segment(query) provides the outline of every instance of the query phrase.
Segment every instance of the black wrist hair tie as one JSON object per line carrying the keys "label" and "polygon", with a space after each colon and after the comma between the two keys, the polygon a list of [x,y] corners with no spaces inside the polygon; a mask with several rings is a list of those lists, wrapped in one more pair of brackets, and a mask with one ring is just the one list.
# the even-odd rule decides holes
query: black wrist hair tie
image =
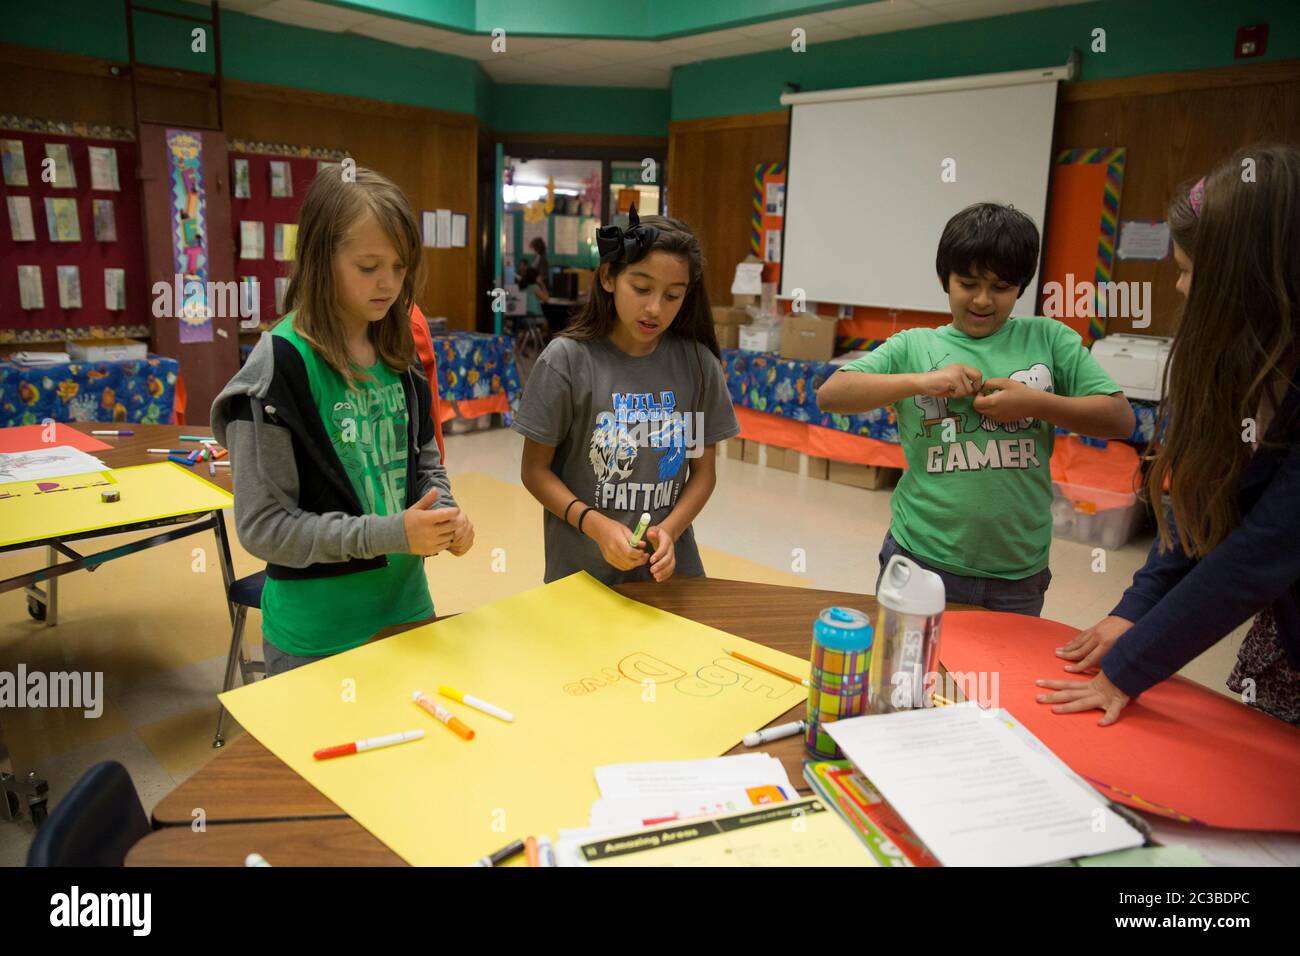
{"label": "black wrist hair tie", "polygon": [[563,520],[567,525],[567,517],[573,505],[579,503],[580,499],[575,498],[567,505],[563,515]]}
{"label": "black wrist hair tie", "polygon": [[577,529],[582,534],[582,526],[586,516],[595,509],[589,506],[581,513],[577,523]]}
{"label": "black wrist hair tie", "polygon": [[614,263],[622,261],[628,264],[638,261],[648,253],[658,234],[658,230],[652,226],[641,224],[636,206],[632,205],[629,210],[629,228],[624,230],[614,225],[598,228],[596,237],[601,264]]}

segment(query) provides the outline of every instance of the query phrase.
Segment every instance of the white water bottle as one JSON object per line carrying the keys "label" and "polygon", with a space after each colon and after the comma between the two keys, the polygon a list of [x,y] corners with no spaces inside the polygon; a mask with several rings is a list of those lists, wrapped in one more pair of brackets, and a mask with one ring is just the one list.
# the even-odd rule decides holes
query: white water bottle
{"label": "white water bottle", "polygon": [[930,681],[937,681],[941,625],[945,601],[945,590],[941,577],[901,555],[894,555],[888,562],[877,591],[878,615],[869,667],[867,711],[871,714],[880,714],[929,706],[930,701],[925,700],[927,675],[934,674]]}

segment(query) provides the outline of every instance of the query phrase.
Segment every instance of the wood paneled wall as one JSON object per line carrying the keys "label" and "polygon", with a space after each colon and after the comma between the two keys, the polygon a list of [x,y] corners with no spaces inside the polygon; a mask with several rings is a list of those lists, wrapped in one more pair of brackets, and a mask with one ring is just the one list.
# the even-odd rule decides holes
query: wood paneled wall
{"label": "wood paneled wall", "polygon": [[[468,237],[477,235],[477,120],[474,116],[349,97],[229,80],[225,81],[224,124],[226,137],[345,150],[362,166],[374,168],[393,180],[408,195],[415,212],[445,207],[469,215]],[[132,127],[130,83],[123,64],[0,44],[0,112],[126,127]],[[477,301],[477,245],[471,240],[465,248],[425,250],[426,279],[417,299],[426,316],[446,315],[452,328],[472,329]],[[142,66],[138,78],[140,116],[144,121],[212,126],[216,123],[215,101],[207,77]]]}
{"label": "wood paneled wall", "polygon": [[780,111],[671,123],[667,172],[667,201],[669,214],[690,224],[701,241],[706,261],[706,284],[712,305],[731,303],[730,289],[735,265],[751,252],[749,223],[753,197],[753,172],[756,164],[785,161],[788,144],[788,113]]}
{"label": "wood paneled wall", "polygon": [[[1120,219],[1164,219],[1166,205],[1180,182],[1205,173],[1242,146],[1262,140],[1300,144],[1300,60],[1069,84],[1062,88],[1056,123],[1058,148],[1127,146],[1128,150]],[[735,263],[749,253],[749,214],[754,164],[786,159],[788,113],[779,111],[673,123],[670,128],[668,176],[670,213],[691,223],[701,238],[709,264],[707,282],[714,303],[730,301],[729,288]],[[1116,261],[1115,281],[1151,281],[1152,325],[1145,330],[1113,329],[1137,334],[1172,335],[1180,299],[1175,289],[1176,269],[1171,257],[1161,262]]]}

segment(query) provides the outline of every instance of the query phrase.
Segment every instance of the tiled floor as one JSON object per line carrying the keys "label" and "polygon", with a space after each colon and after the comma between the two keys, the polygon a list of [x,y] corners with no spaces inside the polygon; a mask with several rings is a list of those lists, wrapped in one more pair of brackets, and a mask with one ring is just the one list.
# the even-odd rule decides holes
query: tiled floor
{"label": "tiled floor", "polygon": [[[21,591],[0,595],[0,669],[13,672],[20,661],[32,669],[104,672],[103,715],[89,720],[78,710],[5,710],[2,719],[16,770],[36,769],[50,782],[51,806],[88,767],[103,759],[118,759],[128,768],[147,809],[215,754],[210,745],[217,713],[214,692],[219,686],[230,636],[213,541],[195,536],[107,564],[96,571],[65,576],[60,586],[60,624],[50,630],[29,619]],[[889,519],[889,491],[872,492],[721,458],[717,490],[696,526],[706,569],[712,576],[865,593],[873,592],[878,549]],[[426,563],[438,613],[460,612],[542,582],[541,511],[518,481],[521,439],[510,431],[495,429],[448,437],[447,447],[455,493],[476,524],[476,547],[462,559],[443,554]],[[1090,546],[1054,541],[1051,563],[1054,578],[1043,615],[1083,628],[1109,611],[1145,557],[1149,536],[1107,555],[1106,573],[1093,573]],[[1185,668],[1184,673],[1221,692],[1244,628]],[[0,825],[0,865],[22,864],[33,829],[25,822]],[[30,569],[44,557],[32,552],[0,556],[0,578]],[[251,574],[262,564],[234,543],[236,574]],[[250,613],[246,645],[260,657],[260,621]],[[228,739],[242,732],[231,726]]]}

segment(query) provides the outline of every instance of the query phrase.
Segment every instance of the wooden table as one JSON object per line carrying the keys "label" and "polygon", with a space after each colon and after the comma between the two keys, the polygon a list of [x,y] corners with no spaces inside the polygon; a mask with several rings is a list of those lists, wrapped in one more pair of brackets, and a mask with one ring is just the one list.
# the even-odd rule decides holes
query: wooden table
{"label": "wooden table", "polygon": [[[242,865],[248,852],[259,852],[274,865],[403,865],[399,857],[249,735],[234,742],[157,805],[152,816],[156,831],[137,844],[127,857],[127,865]],[[661,585],[650,582],[617,586],[615,590],[630,598],[802,658],[809,657],[813,620],[822,609],[837,605],[858,608],[874,618],[877,604],[874,596],[715,579],[677,577]],[[791,781],[807,793],[802,774],[803,738],[797,735],[757,748],[734,747],[729,754],[765,750],[781,760]],[[771,726],[804,718],[803,701],[772,722]],[[206,831],[194,831],[195,811],[202,810]]]}
{"label": "wooden table", "polygon": [[[92,571],[104,562],[211,529],[216,535],[222,573],[227,590],[233,579],[229,543],[221,509],[155,520],[128,522],[122,525],[71,535],[54,535],[49,538],[0,547],[0,553],[44,546],[48,552],[46,568],[0,581],[0,592],[22,588],[28,591],[30,613],[53,628],[57,623],[58,576],[84,569]],[[167,461],[166,455],[149,455],[148,448],[177,447],[202,448],[198,442],[179,443],[178,439],[181,434],[211,434],[210,428],[120,423],[123,430],[134,430],[134,436],[99,438],[111,447],[92,453],[111,469]],[[82,555],[69,546],[73,542],[155,528],[172,528],[132,543],[92,555]],[[215,476],[209,475],[204,464],[198,464],[196,473],[227,491],[232,491],[231,468],[217,468]],[[113,423],[86,422],[67,426],[85,434],[118,426]],[[60,564],[60,555],[71,559]],[[42,581],[49,582],[43,590],[39,585]]]}
{"label": "wooden table", "polygon": [[[46,549],[46,567],[0,581],[0,592],[23,588],[27,592],[29,614],[53,628],[58,622],[58,578],[84,569],[91,573],[106,562],[181,538],[210,530],[216,535],[224,598],[234,577],[229,541],[221,509],[155,520],[130,522],[118,526],[72,535],[62,535],[0,547],[0,553],[42,547]],[[83,433],[116,428],[133,431],[132,437],[99,437],[111,447],[91,453],[112,469],[167,460],[165,456],[147,454],[148,447],[201,447],[198,442],[179,443],[180,434],[212,434],[209,427],[119,423],[83,422],[66,426]],[[116,534],[153,530],[155,534],[94,554],[82,554],[70,544]],[[203,464],[194,466],[197,474],[228,491],[232,491],[231,468],[218,468],[214,478]],[[31,787],[20,775],[4,778],[4,788],[23,798]],[[0,727],[0,774],[12,773],[2,727]],[[14,819],[4,794],[0,793],[0,820]],[[236,610],[226,601],[233,625]]]}

